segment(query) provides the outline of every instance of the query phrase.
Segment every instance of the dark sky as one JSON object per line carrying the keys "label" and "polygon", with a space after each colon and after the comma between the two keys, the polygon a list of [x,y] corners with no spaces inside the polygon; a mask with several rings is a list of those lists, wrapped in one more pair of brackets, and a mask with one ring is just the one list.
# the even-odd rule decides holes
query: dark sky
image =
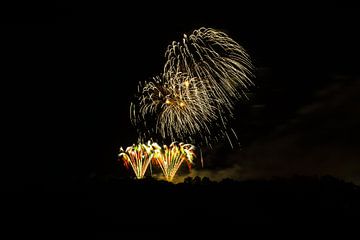
{"label": "dark sky", "polygon": [[29,18],[19,20],[13,17],[2,27],[6,37],[6,54],[10,94],[6,95],[8,125],[10,130],[8,142],[16,142],[15,147],[10,149],[13,157],[7,159],[10,169],[5,175],[12,182],[29,176],[39,182],[63,179],[81,179],[92,175],[119,174],[120,165],[115,164],[118,147],[132,144],[137,138],[136,133],[129,120],[129,104],[138,82],[150,78],[161,71],[164,61],[163,55],[168,44],[174,40],[180,40],[182,35],[202,26],[221,29],[247,49],[256,67],[256,88],[250,102],[240,103],[234,127],[238,133],[242,147],[233,151],[225,146],[208,152],[207,169],[214,178],[228,169],[233,169],[231,176],[268,176],[298,173],[313,174],[334,174],[352,180],[359,169],[358,157],[357,124],[360,119],[358,104],[359,76],[359,40],[357,28],[359,17],[357,9],[329,2],[316,6],[311,3],[299,2],[288,6],[264,4],[259,2],[233,4],[225,1],[198,3],[192,1],[170,2],[166,4],[140,3],[87,2],[83,4],[75,4],[69,1],[58,1],[54,17],[37,10],[35,20],[31,21],[33,15],[28,13]]}

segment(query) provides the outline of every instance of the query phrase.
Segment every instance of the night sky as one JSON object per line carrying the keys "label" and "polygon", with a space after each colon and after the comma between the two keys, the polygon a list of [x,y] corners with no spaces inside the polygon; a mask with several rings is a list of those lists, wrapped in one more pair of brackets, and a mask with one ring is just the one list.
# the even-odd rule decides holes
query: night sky
{"label": "night sky", "polygon": [[[288,4],[263,1],[186,1],[159,2],[151,1],[57,1],[55,6],[31,3],[21,6],[15,1],[13,10],[1,6],[1,98],[2,146],[0,172],[0,213],[3,229],[12,236],[23,234],[28,238],[31,234],[52,236],[64,234],[68,238],[70,230],[76,230],[83,239],[86,232],[92,237],[96,235],[103,239],[106,234],[123,239],[127,232],[132,236],[144,234],[147,238],[179,235],[198,230],[202,239],[218,230],[226,240],[225,234],[242,237],[248,232],[250,236],[262,234],[291,232],[286,237],[306,233],[310,226],[319,231],[323,239],[325,234],[335,230],[341,231],[342,238],[353,229],[358,229],[360,216],[360,146],[359,142],[360,130],[360,64],[359,10],[345,1],[324,1],[316,4],[312,1],[292,1]],[[134,175],[116,160],[120,146],[126,147],[136,142],[138,136],[129,119],[129,105],[136,91],[138,82],[150,79],[162,71],[166,46],[175,40],[180,41],[184,33],[189,33],[201,26],[222,30],[245,48],[252,59],[255,67],[254,87],[248,101],[241,101],[237,104],[232,125],[239,138],[240,146],[233,149],[226,143],[216,145],[213,149],[204,149],[204,168],[197,160],[191,172],[184,166],[174,184],[149,178],[137,181],[130,178]],[[269,229],[258,226],[264,223],[272,225]],[[347,227],[346,231],[340,230],[340,225]]]}
{"label": "night sky", "polygon": [[167,45],[174,40],[180,40],[182,35],[202,26],[223,30],[247,50],[255,64],[256,84],[249,102],[239,102],[233,126],[239,136],[241,147],[233,150],[228,145],[220,145],[213,150],[206,151],[205,166],[203,170],[196,168],[193,174],[206,175],[215,180],[227,177],[238,179],[290,176],[294,174],[317,175],[329,174],[360,184],[359,143],[359,92],[360,88],[359,67],[358,27],[359,17],[357,10],[343,4],[327,3],[316,6],[299,1],[290,6],[263,4],[259,2],[234,4],[222,1],[216,3],[184,1],[165,4],[141,3],[106,3],[88,2],[84,5],[58,1],[55,15],[45,14],[43,20],[38,14],[33,22],[30,13],[27,19],[8,18],[10,24],[2,25],[7,45],[6,53],[10,94],[6,97],[8,114],[9,142],[17,143],[10,150],[13,157],[8,158],[9,171],[3,170],[7,181],[14,183],[35,183],[85,180],[91,177],[108,175],[127,176],[128,172],[116,163],[119,146],[130,146],[137,139],[136,132],[129,119],[129,103],[136,91],[138,81],[149,79],[160,72],[164,63],[164,55]]}

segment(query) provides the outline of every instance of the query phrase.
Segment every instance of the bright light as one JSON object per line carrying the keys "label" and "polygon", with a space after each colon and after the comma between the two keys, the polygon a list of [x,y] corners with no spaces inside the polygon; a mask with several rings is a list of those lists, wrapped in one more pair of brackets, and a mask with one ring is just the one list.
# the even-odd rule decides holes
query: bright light
{"label": "bright light", "polygon": [[137,178],[139,179],[143,178],[149,165],[153,162],[160,167],[167,181],[172,181],[182,163],[186,162],[190,170],[192,163],[193,165],[193,159],[195,156],[195,148],[192,144],[187,144],[174,142],[170,144],[170,146],[165,145],[161,148],[157,143],[151,143],[149,140],[147,144],[134,144],[129,147],[127,147],[125,152],[121,146],[119,156],[123,160],[126,167],[128,168],[131,166]]}

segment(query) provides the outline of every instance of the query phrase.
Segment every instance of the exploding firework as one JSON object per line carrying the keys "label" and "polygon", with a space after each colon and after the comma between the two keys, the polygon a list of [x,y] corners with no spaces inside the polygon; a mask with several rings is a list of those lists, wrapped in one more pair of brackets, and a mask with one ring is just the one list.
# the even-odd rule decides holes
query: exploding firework
{"label": "exploding firework", "polygon": [[155,162],[161,169],[167,181],[172,181],[182,163],[186,162],[190,170],[195,154],[195,147],[190,144],[172,142],[169,147],[165,145],[161,148],[160,146],[154,147],[155,154],[153,158]]}
{"label": "exploding firework", "polygon": [[139,100],[139,113],[132,111],[132,119],[134,124],[139,125],[134,121],[143,120],[145,124],[147,119],[154,119],[155,131],[160,133],[161,137],[164,139],[168,137],[173,141],[176,139],[184,139],[189,136],[193,136],[204,131],[210,132],[208,127],[208,123],[217,120],[216,110],[207,96],[207,91],[196,78],[191,78],[178,72],[170,81],[164,81],[159,77],[155,77],[152,82],[147,82],[141,89]]}
{"label": "exploding firework", "polygon": [[125,152],[121,146],[119,156],[120,159],[121,157],[124,162],[125,167],[129,168],[129,166],[131,166],[135,174],[137,179],[139,179],[143,178],[148,167],[151,162],[153,155],[154,151],[153,150],[153,146],[149,141],[146,145],[141,143],[137,144],[133,144],[132,146],[126,148]]}
{"label": "exploding firework", "polygon": [[243,47],[223,32],[210,28],[202,28],[194,31],[188,37],[185,33],[181,43],[174,41],[168,47],[165,55],[166,61],[163,72],[166,79],[170,79],[179,72],[184,73],[191,78],[197,78],[209,91],[207,91],[210,99],[214,99],[217,106],[220,105],[231,110],[236,100],[246,96],[245,90],[254,83],[250,79],[253,67],[249,56],[246,52]]}
{"label": "exploding firework", "polygon": [[131,105],[131,119],[139,132],[139,142],[159,135],[162,139],[173,141],[178,140],[200,144],[204,143],[208,145],[226,137],[231,144],[229,133],[237,138],[229,123],[233,116],[233,109],[237,100],[246,96],[248,87],[253,85],[251,79],[253,66],[248,55],[242,47],[224,33],[210,28],[200,28],[188,36],[184,35],[183,42],[174,42],[168,46],[165,56],[166,60],[163,72],[160,76],[155,77],[150,81],[139,84],[137,99]]}

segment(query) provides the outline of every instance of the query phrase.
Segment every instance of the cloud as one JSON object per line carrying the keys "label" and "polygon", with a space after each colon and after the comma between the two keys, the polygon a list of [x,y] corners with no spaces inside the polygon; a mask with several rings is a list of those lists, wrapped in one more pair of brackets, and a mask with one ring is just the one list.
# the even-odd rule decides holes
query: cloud
{"label": "cloud", "polygon": [[342,77],[342,81],[337,81],[316,93],[315,101],[300,108],[295,117],[286,123],[275,128],[268,134],[259,138],[247,147],[227,155],[216,154],[210,158],[211,162],[225,161],[228,165],[222,169],[195,169],[188,175],[183,176],[182,179],[188,176],[195,176],[208,177],[212,180],[220,181],[225,178],[241,179],[281,177],[296,175],[315,175],[320,176],[329,174],[360,185],[360,148],[358,139],[360,134],[358,124],[360,120],[360,108],[354,104],[359,102],[360,83],[359,79],[351,80]]}
{"label": "cloud", "polygon": [[204,177],[208,177],[209,178],[213,181],[220,181],[227,178],[236,179],[238,180],[245,179],[244,170],[240,165],[236,164],[232,166],[224,169],[215,170],[209,169],[194,169],[188,174],[182,176],[178,176],[175,180],[175,182],[183,182],[185,178],[190,177],[194,177],[198,176],[202,178]]}

